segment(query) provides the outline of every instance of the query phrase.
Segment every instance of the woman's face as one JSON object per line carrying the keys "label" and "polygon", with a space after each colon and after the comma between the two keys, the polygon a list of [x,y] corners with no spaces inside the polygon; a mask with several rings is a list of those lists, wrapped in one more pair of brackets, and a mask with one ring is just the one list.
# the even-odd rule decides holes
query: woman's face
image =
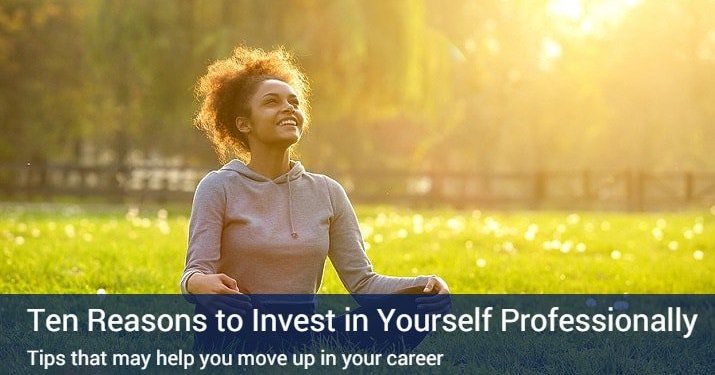
{"label": "woman's face", "polygon": [[283,81],[273,79],[268,79],[259,84],[255,93],[248,102],[252,113],[246,122],[238,121],[239,130],[245,131],[247,125],[249,143],[253,147],[259,143],[270,147],[285,147],[286,149],[299,140],[302,133],[304,121],[304,114],[301,109],[298,97],[292,87]]}

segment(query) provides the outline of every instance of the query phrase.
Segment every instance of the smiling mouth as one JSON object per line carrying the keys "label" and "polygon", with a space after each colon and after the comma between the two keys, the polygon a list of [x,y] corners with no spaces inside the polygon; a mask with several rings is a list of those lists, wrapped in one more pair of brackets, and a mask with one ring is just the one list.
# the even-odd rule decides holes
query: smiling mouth
{"label": "smiling mouth", "polygon": [[296,126],[297,128],[297,122],[295,119],[289,118],[290,119],[285,119],[280,121],[278,124],[278,126]]}

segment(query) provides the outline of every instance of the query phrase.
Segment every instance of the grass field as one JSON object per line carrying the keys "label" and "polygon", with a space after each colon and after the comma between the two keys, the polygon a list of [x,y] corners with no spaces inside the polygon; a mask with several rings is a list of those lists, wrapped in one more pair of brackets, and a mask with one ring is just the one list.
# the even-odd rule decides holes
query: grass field
{"label": "grass field", "polygon": [[[448,281],[454,293],[714,293],[715,210],[678,213],[494,212],[439,210],[411,210],[388,207],[357,207],[369,255],[378,272],[395,275],[438,274]],[[189,207],[146,207],[141,209],[118,206],[55,204],[1,204],[0,209],[0,293],[96,293],[102,289],[108,293],[177,293],[185,252]],[[698,306],[704,317],[693,338],[685,340],[676,335],[547,335],[516,332],[487,336],[473,333],[432,334],[417,348],[420,353],[445,353],[445,363],[434,369],[419,367],[387,368],[356,367],[347,373],[410,374],[428,372],[481,373],[710,373],[713,322],[711,310]],[[38,372],[40,367],[28,367],[26,348],[44,348],[46,352],[62,353],[81,347],[88,351],[133,352],[142,353],[191,347],[191,335],[145,335],[128,340],[125,335],[47,334],[28,335],[15,320],[6,319],[0,323],[0,355],[10,373]],[[327,269],[321,293],[345,293],[333,270]],[[67,367],[71,373],[96,373],[96,368]],[[280,373],[306,373],[298,367],[272,369]],[[241,368],[242,373],[265,373],[271,368]],[[29,302],[20,298],[8,307],[20,310]],[[317,367],[317,373],[335,373],[335,367]],[[217,368],[219,373],[236,373],[238,367]],[[72,309],[69,298],[65,307],[54,305],[54,310]],[[151,372],[174,373],[176,369],[168,367]],[[350,348],[327,348],[333,352],[350,352]],[[151,307],[143,305],[138,309],[144,311]]]}
{"label": "grass field", "polygon": [[[634,214],[578,212],[493,212],[438,210],[412,210],[390,207],[366,206],[357,208],[370,258],[378,272],[391,275],[438,274],[448,282],[453,293],[715,293],[715,210],[674,213],[652,213]],[[0,293],[95,293],[102,288],[108,293],[177,293],[185,256],[189,207],[129,208],[125,206],[16,204],[0,205]],[[328,263],[321,293],[344,293],[344,289]]]}

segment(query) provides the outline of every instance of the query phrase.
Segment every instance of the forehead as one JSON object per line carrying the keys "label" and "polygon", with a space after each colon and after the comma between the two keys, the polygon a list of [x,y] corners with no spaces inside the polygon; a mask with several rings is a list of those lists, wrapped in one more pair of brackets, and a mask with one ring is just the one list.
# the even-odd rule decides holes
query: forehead
{"label": "forehead", "polygon": [[283,81],[275,79],[268,79],[261,82],[257,87],[255,97],[261,97],[265,95],[272,94],[276,94],[284,96],[297,96],[297,94],[293,88],[287,83]]}

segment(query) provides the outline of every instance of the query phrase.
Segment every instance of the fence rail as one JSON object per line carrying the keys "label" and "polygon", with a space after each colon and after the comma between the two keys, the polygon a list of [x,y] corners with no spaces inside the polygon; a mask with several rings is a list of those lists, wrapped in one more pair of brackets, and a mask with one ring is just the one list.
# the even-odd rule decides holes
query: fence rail
{"label": "fence rail", "polygon": [[[504,173],[496,172],[481,173],[455,172],[427,172],[396,170],[337,170],[324,172],[343,184],[354,202],[405,204],[417,206],[451,205],[459,207],[527,208],[534,209],[608,209],[638,211],[652,209],[701,206],[709,207],[715,204],[715,173],[697,172],[666,172],[589,170],[577,171],[544,171]],[[114,167],[101,166],[0,164],[0,191],[3,199],[48,199],[59,196],[94,197],[117,201],[190,201],[197,183],[207,172],[208,168],[154,166]]]}

